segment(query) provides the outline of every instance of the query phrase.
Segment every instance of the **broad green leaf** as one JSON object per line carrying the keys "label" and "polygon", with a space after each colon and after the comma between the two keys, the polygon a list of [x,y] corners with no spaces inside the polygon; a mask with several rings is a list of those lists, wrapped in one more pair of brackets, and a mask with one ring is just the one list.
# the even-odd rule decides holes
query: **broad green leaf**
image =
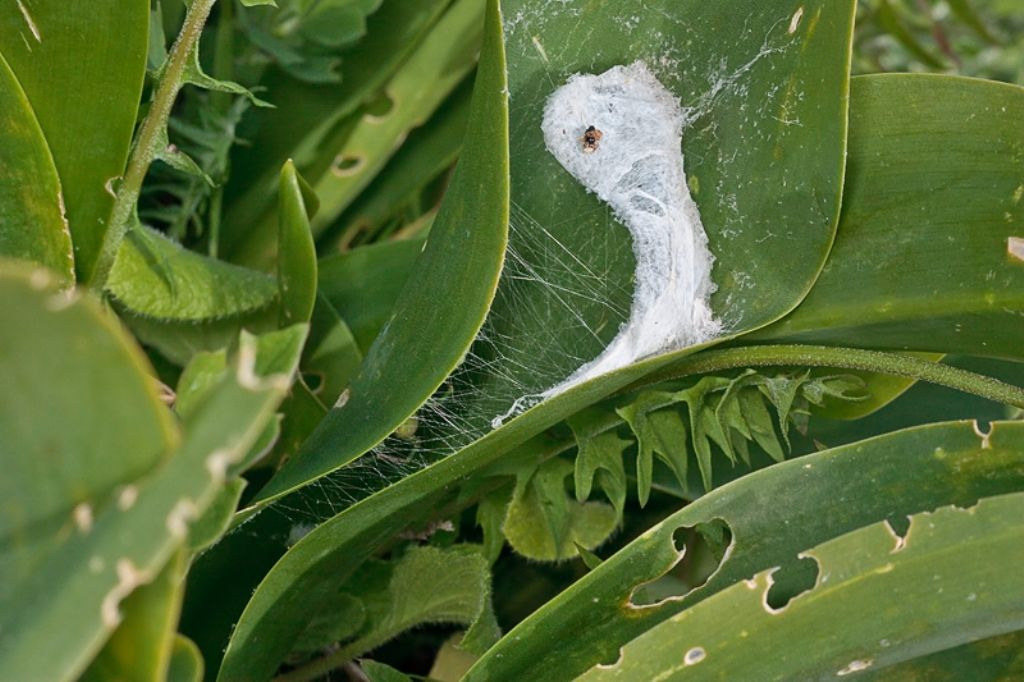
{"label": "broad green leaf", "polygon": [[186,249],[161,233],[146,227],[138,227],[130,232],[122,244],[105,288],[124,308],[138,315],[170,322],[193,322],[231,317],[265,308],[276,299],[278,292],[273,280],[264,274],[210,258]]}
{"label": "broad green leaf", "polygon": [[878,670],[869,669],[860,674],[861,680],[883,680],[887,682],[912,682],[966,679],[989,680],[1013,679],[1024,675],[1024,629],[1014,632],[980,640],[916,658]]}
{"label": "broad green leaf", "polygon": [[[22,0],[3,3],[0,13],[0,50],[21,83],[49,146],[60,180],[75,253],[75,266],[80,280],[89,281],[104,236],[113,201],[112,185],[124,172],[140,100],[146,65],[149,2],[145,0],[91,0],[87,2],[66,2],[62,0]],[[9,86],[0,84],[0,90],[7,92]],[[4,150],[10,144],[5,133]]]}
{"label": "broad green leaf", "polygon": [[[478,662],[466,679],[568,679],[598,664],[615,663],[620,647],[658,624],[757,572],[782,565],[784,573],[793,567],[798,553],[839,535],[887,519],[898,525],[906,516],[949,504],[968,508],[980,498],[1024,490],[1024,424],[1017,422],[995,423],[990,434],[981,438],[972,423],[954,422],[907,430],[789,461],[756,472],[714,490],[652,528],[513,629]],[[674,539],[679,528],[692,528],[717,520],[725,524],[733,537],[725,558],[706,583],[688,593],[638,608],[632,596],[637,589],[662,577],[683,559]],[[677,663],[686,651],[677,651]]]}
{"label": "broad green leaf", "polygon": [[92,662],[79,682],[103,682],[111,680],[131,680],[135,682],[161,682],[166,680],[174,646],[176,628],[185,584],[183,578],[187,564],[185,551],[179,551],[164,567],[153,581],[140,587],[125,600],[123,608],[124,618],[99,654]]}
{"label": "broad green leaf", "polygon": [[607,0],[584,3],[551,3],[544,0],[505,0],[512,138],[510,257],[484,334],[501,340],[489,379],[479,381],[492,415],[503,413],[517,399],[552,388],[604,348],[626,318],[632,301],[635,266],[630,235],[604,203],[570,176],[545,147],[540,123],[547,98],[574,73],[600,73],[614,66],[644,60],[667,89],[680,98],[686,117],[682,148],[689,189],[698,206],[714,258],[712,307],[730,335],[764,325],[792,310],[812,286],[830,248],[838,215],[844,168],[849,63],[854,1],[660,0],[638,8]]}
{"label": "broad green leaf", "polygon": [[370,245],[322,259],[319,264],[319,290],[349,325],[361,349],[367,350],[392,314],[394,306],[405,285],[417,259],[424,249],[424,239],[412,239]]}
{"label": "broad green leaf", "polygon": [[0,150],[0,256],[9,259],[25,260],[49,268],[68,283],[75,281],[71,239],[64,213],[64,198],[51,154],[34,113],[18,81],[0,53],[0,134],[4,138]]}
{"label": "broad green leaf", "polygon": [[481,60],[467,138],[475,141],[461,158],[446,199],[419,258],[395,306],[394,316],[374,343],[351,387],[351,396],[346,405],[331,411],[299,452],[258,495],[263,500],[283,494],[354,459],[376,445],[413,414],[463,359],[492,302],[507,242],[508,208],[507,124],[506,75],[497,7],[488,12],[488,39]]}
{"label": "broad green leaf", "polygon": [[4,502],[0,517],[1,595],[8,595],[17,582],[35,572],[47,549],[72,517],[87,524],[95,511],[104,507],[120,485],[128,484],[154,469],[177,444],[177,428],[170,413],[160,402],[149,364],[111,316],[103,313],[98,303],[89,297],[59,291],[60,283],[48,271],[5,264],[0,271],[0,427],[3,475],[0,479],[0,497]]}
{"label": "broad green leaf", "polygon": [[[671,9],[643,14],[644,36],[661,29],[667,43],[689,41],[687,53],[697,55],[714,82],[731,74],[721,89],[709,89],[707,73],[689,72],[685,79],[669,73],[665,81],[700,111],[690,129],[687,157],[704,159],[690,170],[717,186],[720,173],[735,172],[740,214],[733,215],[721,192],[714,192],[705,215],[715,247],[715,220],[721,229],[747,235],[723,240],[719,262],[765,278],[765,292],[746,288],[746,277],[718,279],[721,295],[735,302],[729,313],[740,327],[765,324],[795,306],[813,280],[829,246],[837,214],[845,145],[845,100],[853,3],[820,3],[799,13],[794,3],[756,4],[737,0],[733,3],[672,5]],[[625,263],[626,235],[613,236],[612,217],[566,175],[544,149],[538,124],[545,99],[558,80],[590,65],[584,53],[553,40],[566,64],[552,65],[552,54],[535,28],[567,33],[582,20],[593,31],[619,32],[616,4],[589,5],[585,17],[562,5],[539,8],[511,2],[504,16],[518,19],[508,24],[511,96],[517,101],[511,126],[518,137],[512,141],[512,240],[503,280],[478,346],[463,367],[471,382],[470,401],[456,405],[458,432],[441,434],[441,440],[476,441],[481,450],[514,447],[589,404],[693,349],[649,359],[547,400],[544,405],[516,419],[516,424],[487,434],[494,417],[570,375],[582,358],[594,357],[616,329],[628,304],[632,264]],[[374,446],[381,438],[354,438],[348,433],[346,457],[314,436],[307,450],[330,452],[336,465]],[[463,157],[500,148],[492,133],[479,142],[471,135]],[[803,253],[785,238],[774,241],[762,234],[789,223]],[[757,93],[773,93],[771,103],[753,112],[742,104]],[[262,497],[283,492],[282,481],[307,479],[286,469]],[[790,114],[816,125],[781,125],[776,114],[784,104]],[[744,126],[764,127],[764,148],[752,144]],[[741,36],[733,22],[718,19],[740,12],[749,17]],[[610,62],[650,55],[638,44]],[[731,46],[732,70],[721,67],[722,44]],[[767,222],[759,232],[743,213],[748,211]],[[545,21],[528,26],[525,17],[536,10]],[[830,142],[823,154],[819,132],[827,128]],[[587,42],[588,48],[620,43],[612,40]],[[707,31],[685,28],[702,23],[715,28]],[[776,180],[749,182],[752,175]],[[773,187],[787,187],[782,200]],[[793,271],[778,265],[791,262]]]}
{"label": "broad green leaf", "polygon": [[280,290],[282,325],[309,321],[316,301],[317,273],[316,252],[309,226],[309,212],[304,200],[303,181],[296,171],[293,163],[289,161],[282,168],[278,194],[278,283]]}
{"label": "broad green leaf", "polygon": [[271,262],[275,243],[276,226],[273,219],[273,190],[277,185],[281,166],[289,158],[293,158],[299,171],[312,182],[327,172],[337,153],[336,128],[377,92],[415,49],[451,0],[387,0],[380,9],[368,18],[368,33],[357,49],[348,54],[342,65],[342,83],[335,87],[304,83],[276,69],[271,69],[262,81],[266,99],[276,104],[277,109],[253,111],[251,116],[259,128],[249,147],[236,147],[232,161],[232,174],[226,190],[227,209],[222,237],[223,252],[238,263]]}
{"label": "broad green leaf", "polygon": [[[998,635],[1024,627],[1024,582],[1014,570],[1000,570],[995,563],[1010,567],[1024,562],[1024,492],[982,499],[969,509],[949,506],[909,517],[909,529],[898,534],[884,521],[846,534],[800,553],[817,564],[816,584],[778,609],[769,604],[775,568],[763,570],[657,625],[624,646],[616,663],[591,669],[581,680],[675,680],[698,675],[706,679],[821,679],[873,670],[981,638]],[[778,655],[796,645],[801,650]]]}
{"label": "broad green leaf", "polygon": [[243,335],[235,367],[217,388],[209,392],[199,408],[184,421],[182,443],[158,469],[142,479],[125,484],[115,502],[96,508],[80,507],[66,524],[70,529],[47,547],[46,561],[16,581],[4,581],[0,601],[0,626],[5,634],[0,643],[0,679],[74,680],[122,619],[120,603],[142,585],[152,581],[174,553],[186,542],[189,525],[206,511],[226,482],[228,468],[245,454],[270,419],[295,370],[305,334],[304,326],[299,325],[259,338]]}
{"label": "broad green leaf", "polygon": [[854,78],[852,91],[849,172],[839,235],[825,270],[807,299],[789,317],[754,336],[761,339],[794,339],[885,348],[964,353],[1022,358],[1024,319],[1015,313],[1024,305],[1024,261],[1019,240],[1024,236],[1024,132],[1019,124],[1024,116],[1024,88],[979,80],[928,75],[887,75]]}

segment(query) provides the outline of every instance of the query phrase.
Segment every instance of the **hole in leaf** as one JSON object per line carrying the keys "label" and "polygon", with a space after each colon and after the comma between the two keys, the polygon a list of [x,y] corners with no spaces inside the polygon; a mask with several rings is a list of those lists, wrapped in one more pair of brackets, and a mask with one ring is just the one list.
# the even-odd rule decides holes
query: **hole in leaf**
{"label": "hole in leaf", "polygon": [[786,607],[790,601],[801,594],[814,588],[819,574],[819,569],[817,561],[810,557],[800,557],[793,561],[785,563],[772,574],[773,583],[765,595],[766,606],[773,611],[777,611]]}
{"label": "hole in leaf", "polygon": [[343,176],[352,175],[358,172],[364,164],[364,158],[360,156],[342,155],[335,159],[331,166],[331,172],[338,176]]}
{"label": "hole in leaf", "polygon": [[394,108],[395,102],[386,92],[380,92],[368,105],[365,111],[368,117],[378,121],[386,117]]}
{"label": "hole in leaf", "polygon": [[681,599],[704,584],[720,567],[732,544],[733,536],[728,524],[723,519],[715,519],[692,527],[680,527],[674,532],[673,539],[676,549],[681,555],[678,561],[662,576],[637,588],[630,599],[632,605],[638,607],[655,606],[665,601]]}
{"label": "hole in leaf", "polygon": [[905,540],[910,528],[911,522],[909,515],[897,515],[892,517],[887,518],[886,522],[893,534],[897,538]]}
{"label": "hole in leaf", "polygon": [[304,372],[302,375],[304,382],[311,393],[316,394],[322,389],[325,377],[323,373],[317,372]]}

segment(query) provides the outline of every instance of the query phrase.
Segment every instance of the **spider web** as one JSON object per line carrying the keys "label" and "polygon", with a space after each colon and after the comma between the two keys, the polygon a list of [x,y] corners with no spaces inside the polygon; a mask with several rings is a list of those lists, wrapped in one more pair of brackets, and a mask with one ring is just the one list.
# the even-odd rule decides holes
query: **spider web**
{"label": "spider web", "polygon": [[[521,179],[536,170],[516,163],[516,148],[520,139],[540,139],[540,117],[523,116],[524,107],[514,95],[509,103],[513,152],[509,242],[495,301],[484,324],[462,363],[406,424],[364,456],[271,506],[272,513],[285,516],[291,525],[289,545],[307,529],[409,475],[460,450],[493,430],[495,417],[513,416],[539,403],[544,393],[601,353],[630,315],[635,261],[627,228],[616,221],[610,208],[568,178],[575,191],[564,199],[581,208],[570,218],[554,219],[533,203],[531,210],[521,198],[529,189]],[[684,140],[689,126],[700,124],[704,135],[716,135],[715,122],[707,117],[721,97],[745,101],[749,74],[759,61],[785,48],[787,18],[777,22],[747,59],[731,66],[724,58],[705,64],[685,63],[679,35],[657,32],[645,36],[646,54],[641,56],[671,90],[692,92],[684,101]],[[551,2],[528,0],[526,8],[505,19],[507,48],[544,60],[544,49],[533,37],[556,15],[577,15],[580,9],[566,0]],[[735,293],[754,284],[735,272],[731,289],[715,301],[715,312],[728,332],[738,320],[728,309]],[[742,230],[739,210],[725,225],[706,225],[713,253],[730,237]],[[547,94],[559,87],[568,75],[542,71]],[[726,206],[736,203],[728,187],[715,187],[716,200]],[[576,49],[587,40],[583,26],[561,49]],[[554,160],[537,172],[558,174],[564,182],[568,175]],[[640,30],[638,17],[622,17],[623,30]],[[591,70],[601,54],[579,67],[581,71]],[[737,35],[747,37],[752,29],[744,26]]]}

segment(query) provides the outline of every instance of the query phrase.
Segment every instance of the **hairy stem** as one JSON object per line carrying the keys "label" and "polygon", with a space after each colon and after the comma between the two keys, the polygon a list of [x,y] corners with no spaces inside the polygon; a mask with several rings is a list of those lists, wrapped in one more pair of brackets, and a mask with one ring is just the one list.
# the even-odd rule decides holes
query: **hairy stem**
{"label": "hairy stem", "polygon": [[90,282],[97,290],[103,288],[113,266],[119,248],[130,225],[147,171],[161,149],[162,142],[170,114],[177,95],[181,88],[189,60],[216,0],[193,0],[185,18],[182,28],[171,50],[150,108],[139,129],[126,172],[117,193],[98,260]]}
{"label": "hairy stem", "polygon": [[679,363],[654,373],[627,388],[626,392],[659,382],[730,369],[749,367],[784,366],[825,367],[869,372],[915,379],[951,388],[1009,405],[1024,408],[1024,389],[972,372],[900,354],[849,348],[796,345],[764,345],[714,350],[688,357]]}

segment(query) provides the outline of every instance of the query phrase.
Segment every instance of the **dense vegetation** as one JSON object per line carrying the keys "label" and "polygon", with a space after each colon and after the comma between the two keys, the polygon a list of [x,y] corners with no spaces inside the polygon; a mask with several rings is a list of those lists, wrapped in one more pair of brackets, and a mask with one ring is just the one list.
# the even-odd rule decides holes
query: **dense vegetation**
{"label": "dense vegetation", "polygon": [[[1019,0],[560,0],[12,0],[0,8],[0,462],[0,680],[498,680],[627,679],[1014,679],[1024,673],[1024,258],[1024,11]],[[636,266],[629,234],[603,202],[578,184],[545,149],[540,126],[546,98],[574,72],[597,72],[641,59],[683,104],[685,173],[715,257],[712,308],[725,330],[714,342],[663,352],[553,395],[550,389],[602,351],[630,315]]]}

